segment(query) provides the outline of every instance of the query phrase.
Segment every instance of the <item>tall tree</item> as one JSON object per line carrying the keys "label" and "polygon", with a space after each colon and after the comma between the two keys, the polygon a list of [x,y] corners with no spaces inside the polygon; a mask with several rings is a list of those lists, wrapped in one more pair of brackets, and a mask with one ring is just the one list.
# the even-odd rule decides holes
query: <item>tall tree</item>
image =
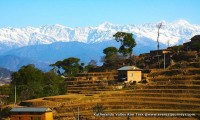
{"label": "tall tree", "polygon": [[119,49],[119,53],[122,53],[125,58],[129,53],[130,58],[132,55],[133,46],[134,48],[136,45],[135,39],[133,38],[133,34],[131,33],[121,32],[118,32],[112,36],[114,37],[116,41],[121,43],[121,45]]}
{"label": "tall tree", "polygon": [[[159,42],[160,30],[163,25],[162,21],[161,23],[157,24],[156,26],[158,30],[157,33],[157,50],[159,50],[160,44],[159,46]],[[160,67],[160,63],[159,56],[161,55],[158,55],[158,51],[157,51],[158,63],[159,69]]]}
{"label": "tall tree", "polygon": [[[53,64],[50,65],[58,68],[61,69],[65,70],[64,71],[64,74],[68,76],[73,76],[78,73],[82,71],[83,70],[83,66],[79,63],[80,61],[80,59],[73,57],[69,57],[71,58],[64,59],[63,61],[59,61]],[[59,70],[58,70],[59,72],[61,71]]]}
{"label": "tall tree", "polygon": [[17,88],[17,93],[18,99],[23,100],[39,97],[42,97],[43,95],[43,72],[35,67],[34,65],[29,65],[21,67],[19,71],[13,73],[12,75],[12,79],[11,86],[12,84],[12,89],[14,89],[15,84]]}
{"label": "tall tree", "polygon": [[102,65],[108,69],[115,69],[119,67],[119,63],[121,62],[121,57],[116,53],[118,53],[118,49],[115,47],[108,47],[104,49],[103,52],[105,55],[106,56],[102,58],[102,62],[104,62],[104,65]]}
{"label": "tall tree", "polygon": [[116,47],[108,47],[104,49],[103,52],[105,54],[105,58],[109,58],[115,55],[117,55],[118,50],[117,49]]}
{"label": "tall tree", "polygon": [[66,89],[67,91],[66,83],[62,82],[65,80],[63,79],[59,76],[54,73],[54,71],[51,71],[44,73],[44,85],[43,90],[44,88],[44,94],[45,96],[49,96],[61,94],[65,94],[63,92],[63,88],[64,89],[66,93]]}
{"label": "tall tree", "polygon": [[160,46],[159,43],[160,30],[163,25],[162,21],[161,23],[157,24],[156,26],[158,30],[157,33],[157,49],[158,51]]}

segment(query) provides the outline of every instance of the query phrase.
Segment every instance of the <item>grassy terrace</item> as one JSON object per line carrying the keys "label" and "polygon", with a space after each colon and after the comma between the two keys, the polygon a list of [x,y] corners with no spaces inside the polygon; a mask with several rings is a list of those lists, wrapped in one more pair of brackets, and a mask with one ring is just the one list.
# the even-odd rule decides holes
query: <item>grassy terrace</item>
{"label": "grassy terrace", "polygon": [[[50,107],[54,110],[54,114],[55,120],[74,120],[77,116],[77,110],[79,107],[81,119],[91,119],[102,120],[106,119],[113,120],[127,120],[129,116],[116,116],[112,117],[98,116],[94,116],[94,112],[93,109],[97,104],[101,104],[104,108],[104,112],[109,114],[114,113],[121,113],[125,114],[130,113],[137,114],[135,113],[140,113],[144,116],[131,116],[130,119],[145,120],[180,120],[178,119],[187,120],[198,120],[197,115],[200,115],[200,81],[199,68],[189,68],[184,70],[184,76],[183,71],[177,70],[170,70],[152,71],[147,84],[138,84],[122,89],[117,89],[114,83],[116,76],[116,72],[103,73],[99,73],[80,74],[73,78],[67,79],[66,82],[68,82],[68,95],[52,96],[38,99],[34,100],[23,101],[20,105],[33,106],[41,106]],[[177,114],[184,113],[193,114],[193,116],[186,116],[166,117],[159,116],[155,117],[146,117],[142,114],[149,113],[157,114],[162,113],[172,113]],[[172,71],[173,75],[169,75]]]}
{"label": "grassy terrace", "polygon": [[200,75],[179,75],[177,76],[168,76],[164,77],[166,76],[162,76],[156,77],[151,79],[152,83],[154,80],[154,82],[159,81],[166,81],[166,83],[168,79],[168,81],[171,80],[169,81],[178,80],[187,80],[185,81],[190,80],[200,80]]}

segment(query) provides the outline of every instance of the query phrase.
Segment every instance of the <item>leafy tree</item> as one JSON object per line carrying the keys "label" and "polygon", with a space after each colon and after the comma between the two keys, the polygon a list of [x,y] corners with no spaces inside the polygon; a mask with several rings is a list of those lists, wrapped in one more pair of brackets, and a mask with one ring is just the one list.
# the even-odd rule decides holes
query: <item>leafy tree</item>
{"label": "leafy tree", "polygon": [[3,120],[3,118],[6,118],[10,116],[10,112],[11,108],[9,107],[4,107],[6,108],[1,109],[3,108],[0,108],[0,120],[2,119]]}
{"label": "leafy tree", "polygon": [[50,65],[53,66],[58,68],[58,69],[57,73],[60,74],[61,74],[60,69],[62,69],[66,72],[63,73],[68,76],[73,76],[78,73],[83,71],[83,64],[79,64],[80,60],[80,59],[72,57],[65,59],[62,61],[58,61],[55,63]]}
{"label": "leafy tree", "polygon": [[65,94],[67,91],[67,83],[63,80],[65,79],[55,74],[55,72],[51,70],[51,71],[44,73],[44,94],[45,96],[49,96],[61,94]]}
{"label": "leafy tree", "polygon": [[61,68],[62,64],[62,61],[57,61],[56,63],[49,65],[55,67],[53,69],[57,74],[61,75],[61,71],[62,67]]}
{"label": "leafy tree", "polygon": [[56,95],[60,94],[60,83],[62,82],[61,78],[52,71],[45,73],[44,76],[44,89],[43,87],[44,91],[44,95],[49,96]]}
{"label": "leafy tree", "polygon": [[67,92],[67,84],[63,79],[59,84],[59,94],[66,94]]}
{"label": "leafy tree", "polygon": [[[14,90],[14,88],[16,84],[17,92],[17,99],[20,100],[24,100],[41,97],[53,95],[64,94],[66,91],[66,84],[62,78],[54,73],[54,71],[52,71],[45,73],[38,69],[33,65],[29,65],[21,67],[19,71],[13,73],[12,75],[12,79],[11,86],[13,92]],[[14,99],[14,92],[11,93],[11,98]]]}
{"label": "leafy tree", "polygon": [[122,53],[125,58],[128,54],[131,58],[133,46],[134,48],[136,45],[135,39],[133,38],[133,34],[131,33],[121,32],[118,32],[112,36],[114,37],[116,41],[121,43],[121,45],[119,49],[119,53]]}
{"label": "leafy tree", "polygon": [[102,65],[108,69],[114,69],[119,67],[120,65],[118,64],[120,64],[122,60],[120,55],[117,54],[118,51],[116,47],[108,47],[104,49],[103,52],[105,55],[106,56],[102,58],[102,62],[104,62],[104,65]]}
{"label": "leafy tree", "polygon": [[39,97],[43,96],[41,91],[43,91],[43,88],[41,87],[43,82],[43,72],[41,70],[37,69],[36,69],[34,65],[26,65],[28,66],[23,66],[19,71],[12,74],[12,81],[11,83],[13,91],[14,91],[14,87],[16,84],[17,88],[17,92],[18,96],[22,96],[19,99],[23,100],[28,99]]}
{"label": "leafy tree", "polygon": [[117,49],[116,47],[108,47],[104,49],[103,52],[105,55],[105,57],[106,59],[111,57],[115,55],[117,55],[118,50]]}
{"label": "leafy tree", "polygon": [[11,90],[10,87],[11,86],[6,84],[1,86],[0,87],[0,95],[6,95],[10,94]]}
{"label": "leafy tree", "polygon": [[112,70],[113,69],[117,69],[122,66],[123,66],[124,60],[123,61],[123,56],[119,55],[115,55],[111,57],[110,58],[105,60],[104,65],[106,68]]}

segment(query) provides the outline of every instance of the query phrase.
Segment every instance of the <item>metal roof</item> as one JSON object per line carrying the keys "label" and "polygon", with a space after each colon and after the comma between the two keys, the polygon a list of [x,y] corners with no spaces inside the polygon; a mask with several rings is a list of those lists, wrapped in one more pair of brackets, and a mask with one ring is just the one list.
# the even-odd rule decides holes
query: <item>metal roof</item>
{"label": "metal roof", "polygon": [[125,71],[131,70],[129,71],[134,70],[132,71],[137,70],[141,70],[141,69],[135,66],[125,66],[123,67],[122,67],[118,69],[119,71],[122,70],[127,70]]}
{"label": "metal roof", "polygon": [[49,108],[37,108],[29,107],[25,107],[23,108],[13,108],[12,107],[11,112],[50,112],[53,111]]}

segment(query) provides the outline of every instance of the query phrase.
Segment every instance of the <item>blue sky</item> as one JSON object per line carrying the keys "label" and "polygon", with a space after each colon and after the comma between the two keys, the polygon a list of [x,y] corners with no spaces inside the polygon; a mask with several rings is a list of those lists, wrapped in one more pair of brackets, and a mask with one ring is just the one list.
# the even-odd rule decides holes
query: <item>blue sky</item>
{"label": "blue sky", "polygon": [[97,26],[105,21],[108,21],[115,24],[139,24],[153,22],[157,22],[163,20],[170,22],[180,19],[184,19],[193,24],[200,24],[200,0],[0,0],[0,28],[5,27],[17,27],[34,26],[36,27],[46,25],[56,24],[60,24],[71,27]]}

